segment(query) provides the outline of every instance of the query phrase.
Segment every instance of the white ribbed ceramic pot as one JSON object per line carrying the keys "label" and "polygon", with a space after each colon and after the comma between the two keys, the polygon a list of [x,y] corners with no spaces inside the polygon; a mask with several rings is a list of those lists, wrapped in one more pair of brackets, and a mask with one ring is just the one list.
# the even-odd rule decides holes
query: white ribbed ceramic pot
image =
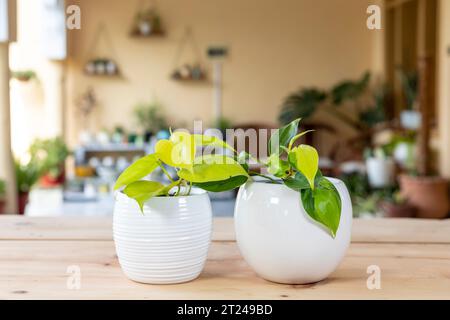
{"label": "white ribbed ceramic pot", "polygon": [[274,184],[262,182],[249,181],[239,189],[235,210],[235,227],[237,244],[245,260],[255,271],[261,277],[274,282],[290,284],[303,284],[316,282],[325,279],[335,270],[343,258],[350,242],[352,218],[352,208],[349,193],[344,183],[338,179],[329,178],[339,192],[342,202],[340,225],[334,240],[328,231],[309,217],[302,206],[299,193],[281,184]]}
{"label": "white ribbed ceramic pot", "polygon": [[193,189],[190,196],[170,197],[155,197],[146,202],[144,206],[144,213],[142,214],[135,200],[131,199],[121,192],[116,194],[116,198],[113,222],[113,232],[117,255],[123,271],[129,279],[139,282],[153,284],[170,284],[190,281],[198,277],[205,264],[211,239],[212,223],[212,214],[210,200],[206,192],[201,190]]}

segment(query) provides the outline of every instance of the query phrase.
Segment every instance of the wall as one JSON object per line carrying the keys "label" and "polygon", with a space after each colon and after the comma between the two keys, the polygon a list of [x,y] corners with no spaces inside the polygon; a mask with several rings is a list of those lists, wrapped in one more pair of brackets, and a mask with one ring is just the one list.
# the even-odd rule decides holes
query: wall
{"label": "wall", "polygon": [[[80,126],[79,115],[74,102],[90,85],[95,89],[100,104],[93,117],[96,129],[113,127],[119,123],[130,129],[136,129],[131,114],[135,103],[156,98],[164,104],[166,112],[172,120],[190,127],[193,119],[212,120],[212,84],[185,84],[175,82],[169,79],[177,46],[186,26],[191,26],[207,67],[212,69],[204,54],[207,45],[216,43],[227,44],[231,52],[224,65],[224,115],[238,123],[255,122],[276,123],[281,101],[289,93],[302,86],[320,86],[327,87],[342,79],[359,77],[366,69],[382,70],[380,31],[371,31],[366,28],[366,7],[375,1],[356,0],[160,0],[157,4],[167,31],[167,38],[134,39],[127,36],[139,1],[107,0],[78,0],[73,2],[82,8],[82,30],[70,32],[70,57],[68,67],[68,94],[67,131],[69,140],[72,144],[76,143]],[[123,79],[96,78],[84,76],[82,70],[91,48],[94,35],[101,21],[105,24],[113,44],[114,54],[123,73]],[[98,55],[109,51],[104,38],[98,45]],[[189,61],[193,55],[187,50],[185,60]]]}

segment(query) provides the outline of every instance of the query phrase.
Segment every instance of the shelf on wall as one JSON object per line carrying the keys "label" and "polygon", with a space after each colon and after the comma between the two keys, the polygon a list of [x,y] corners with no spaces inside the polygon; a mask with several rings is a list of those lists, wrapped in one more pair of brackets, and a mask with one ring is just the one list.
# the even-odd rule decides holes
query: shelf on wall
{"label": "shelf on wall", "polygon": [[130,33],[130,37],[135,38],[161,38],[166,36],[166,33],[163,31],[162,30],[149,33],[150,34],[144,34],[138,31],[139,30],[135,30]]}

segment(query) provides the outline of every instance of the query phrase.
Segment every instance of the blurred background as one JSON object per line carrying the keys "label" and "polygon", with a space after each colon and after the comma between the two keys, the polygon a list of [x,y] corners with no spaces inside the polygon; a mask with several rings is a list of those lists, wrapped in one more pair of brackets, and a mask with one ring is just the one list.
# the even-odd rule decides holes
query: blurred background
{"label": "blurred background", "polygon": [[[355,216],[446,218],[449,212],[450,142],[450,64],[450,0],[256,0],[127,0],[0,0],[0,213],[40,216],[78,215],[111,215],[114,203],[111,187],[117,177],[133,160],[152,151],[157,139],[168,138],[168,128],[193,128],[194,120],[201,120],[206,131],[210,128],[274,129],[301,116],[301,130],[315,129],[303,142],[316,146],[321,157],[320,166],[323,173],[343,179],[351,192]],[[235,192],[211,194],[215,216],[232,216]],[[264,161],[265,154],[254,154]],[[161,178],[155,171],[153,179]]]}

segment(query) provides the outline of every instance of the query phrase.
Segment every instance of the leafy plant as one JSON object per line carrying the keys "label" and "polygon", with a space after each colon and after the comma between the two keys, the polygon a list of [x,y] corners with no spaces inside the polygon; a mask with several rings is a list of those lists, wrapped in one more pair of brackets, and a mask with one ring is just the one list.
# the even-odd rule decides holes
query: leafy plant
{"label": "leafy plant", "polygon": [[301,119],[297,119],[274,132],[269,141],[269,151],[270,155],[266,164],[269,173],[280,179],[288,187],[299,192],[299,201],[301,201],[305,210],[311,218],[328,229],[332,236],[335,238],[339,225],[341,210],[341,201],[339,193],[333,184],[326,178],[321,173],[318,167],[319,159],[317,150],[311,146],[303,144],[294,147],[294,143],[302,136],[309,131],[298,133],[298,126]]}
{"label": "leafy plant", "polygon": [[[123,192],[137,201],[142,211],[145,202],[149,199],[156,196],[172,196],[189,195],[192,185],[208,191],[215,192],[231,190],[245,183],[251,176],[258,175],[263,177],[272,183],[283,183],[288,187],[298,192],[300,201],[308,215],[314,220],[326,228],[334,238],[339,226],[341,210],[341,201],[339,193],[333,184],[323,176],[318,168],[319,157],[316,149],[311,146],[303,144],[294,147],[295,142],[308,131],[298,133],[299,118],[275,131],[269,141],[268,147],[270,155],[267,161],[262,163],[276,179],[249,170],[248,162],[252,156],[244,151],[239,154],[230,146],[216,137],[180,132],[173,132],[168,140],[159,140],[155,147],[155,153],[145,156],[134,163],[121,174],[115,185],[115,190],[124,187]],[[233,157],[215,154],[197,156],[196,151],[198,146],[205,146],[229,149],[234,153]],[[166,185],[159,182],[142,180],[158,167],[164,172],[171,183]],[[177,177],[173,178],[168,173],[165,166],[169,166],[175,169]]]}
{"label": "leafy plant", "polygon": [[[163,139],[158,141],[155,147],[155,153],[146,156],[138,160],[125,170],[116,181],[115,190],[124,187],[123,192],[137,201],[142,211],[145,202],[149,199],[156,196],[186,196],[190,194],[192,185],[208,191],[217,192],[231,190],[246,182],[249,176],[244,166],[240,165],[234,157],[213,154],[196,156],[197,147],[206,146],[228,149],[235,152],[232,147],[215,137],[177,131],[172,133],[169,139]],[[164,172],[171,183],[166,185],[159,182],[142,180],[158,167]],[[177,173],[175,178],[168,173],[165,166],[173,167]]]}
{"label": "leafy plant", "polygon": [[0,199],[4,197],[6,193],[6,185],[5,181],[4,181],[0,179]]}
{"label": "leafy plant", "polygon": [[[346,80],[339,83],[334,86],[328,91],[314,88],[304,88],[290,95],[284,100],[279,118],[279,120],[282,124],[286,124],[297,118],[305,119],[311,116],[320,108],[336,117],[345,123],[357,130],[373,127],[377,123],[384,121],[384,102],[387,91],[383,88],[375,91],[370,102],[365,101],[364,96],[368,92],[371,77],[369,72],[365,72],[360,79],[354,80]],[[356,109],[358,116],[357,118],[350,117],[344,112],[339,107],[348,102],[352,103]]]}
{"label": "leafy plant", "polygon": [[11,73],[11,77],[18,80],[23,81],[28,81],[32,79],[37,78],[37,76],[35,72],[31,70],[25,70],[21,71],[12,71]]}
{"label": "leafy plant", "polygon": [[230,119],[223,117],[219,117],[213,122],[212,126],[217,129],[218,129],[222,132],[223,136],[225,136],[226,130],[234,127],[233,123]]}
{"label": "leafy plant", "polygon": [[35,185],[42,175],[39,165],[32,161],[30,161],[24,165],[17,160],[16,159],[15,165],[17,189],[19,193],[25,193],[29,192],[34,185]]}
{"label": "leafy plant", "polygon": [[418,75],[416,71],[408,72],[402,69],[398,69],[398,73],[403,89],[404,94],[406,99],[407,110],[413,110],[415,104],[417,100],[418,92]]}
{"label": "leafy plant", "polygon": [[69,150],[64,142],[60,137],[49,139],[36,139],[31,145],[29,150],[32,162],[38,166],[40,174],[43,175],[48,174],[54,178],[58,177],[61,174],[62,166],[69,154]]}
{"label": "leafy plant", "polygon": [[162,109],[160,104],[156,102],[150,103],[143,103],[136,106],[134,112],[135,117],[140,127],[144,130],[155,134],[159,131],[164,129],[168,129],[168,125],[165,116],[161,113],[161,109]]}

